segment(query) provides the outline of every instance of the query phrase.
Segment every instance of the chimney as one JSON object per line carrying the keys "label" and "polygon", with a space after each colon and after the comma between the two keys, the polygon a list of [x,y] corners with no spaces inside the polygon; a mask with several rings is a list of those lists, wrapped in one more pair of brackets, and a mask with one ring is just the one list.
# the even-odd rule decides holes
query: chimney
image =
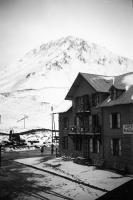
{"label": "chimney", "polygon": [[115,77],[113,75],[113,86],[115,82]]}

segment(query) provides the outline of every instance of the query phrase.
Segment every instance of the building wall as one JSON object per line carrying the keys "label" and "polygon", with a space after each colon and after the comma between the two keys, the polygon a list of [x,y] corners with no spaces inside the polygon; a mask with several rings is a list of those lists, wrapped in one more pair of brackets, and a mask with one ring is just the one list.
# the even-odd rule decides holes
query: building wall
{"label": "building wall", "polygon": [[[105,163],[107,167],[112,168],[123,170],[125,169],[126,170],[130,172],[133,172],[133,134],[123,134],[123,124],[133,124],[133,105],[131,104],[127,105],[121,105],[110,107],[103,108],[103,120],[104,140],[104,157]],[[111,148],[111,139],[113,138],[120,138],[121,140],[121,155],[117,156],[112,155]],[[110,125],[110,120],[109,116],[111,112],[116,112],[120,113],[120,128],[118,129],[111,129],[109,123]]]}
{"label": "building wall", "polygon": [[[81,96],[85,95],[89,95],[90,101],[91,104],[91,95],[96,92],[95,91],[85,80],[82,80],[80,83],[79,87],[76,88],[76,90],[73,95],[73,104],[72,109],[67,112],[61,113],[59,115],[59,121],[60,139],[60,146],[59,144],[60,154],[62,155],[64,154],[72,156],[79,156],[88,157],[92,159],[92,160],[96,159],[103,158],[103,153],[102,142],[100,142],[100,151],[101,152],[97,153],[90,152],[90,146],[89,139],[93,137],[94,138],[95,136],[91,134],[92,135],[82,135],[81,137],[82,143],[82,147],[80,151],[75,150],[74,137],[78,137],[75,135],[75,136],[70,134],[69,136],[67,135],[71,132],[70,129],[66,130],[64,130],[61,122],[63,117],[68,117],[69,119],[69,127],[73,127],[74,123],[74,118],[76,114],[76,112],[74,108],[74,104],[75,98]],[[94,114],[98,113],[99,115],[100,123],[102,123],[101,116],[101,110],[99,109],[93,108],[91,106],[90,110],[90,114]],[[63,149],[62,145],[63,139],[64,136],[68,136],[68,147],[67,149]],[[102,139],[101,137],[100,139]]]}
{"label": "building wall", "polygon": [[[59,139],[60,137],[59,142],[59,152],[61,155],[65,155],[74,157],[78,156],[82,156],[82,151],[76,151],[74,145],[74,137],[73,133],[72,135],[68,134],[72,131],[70,131],[70,127],[74,126],[73,125],[74,116],[73,118],[74,112],[73,114],[72,110],[67,111],[69,112],[60,113],[59,116]],[[64,129],[62,121],[66,116],[69,120],[69,127],[68,129]],[[67,137],[68,139],[68,147],[66,148],[67,149],[63,148],[63,137]]]}
{"label": "building wall", "polygon": [[80,84],[78,88],[77,86],[75,93],[74,91],[73,97],[82,96],[86,94],[90,95],[91,94],[95,92],[95,90],[90,86],[92,85],[89,85],[83,78],[80,82]]}
{"label": "building wall", "polygon": [[[59,139],[60,137],[59,142],[59,153],[62,155],[70,155],[74,150],[73,142],[71,138],[68,135],[70,130],[68,129],[70,128],[65,129],[64,130],[63,123],[63,118],[67,117],[69,120],[69,127],[71,127],[73,124],[73,115],[72,110],[69,110],[69,111],[62,113],[59,114]],[[68,147],[66,148],[67,149],[63,148],[63,137],[67,137],[68,139]]]}

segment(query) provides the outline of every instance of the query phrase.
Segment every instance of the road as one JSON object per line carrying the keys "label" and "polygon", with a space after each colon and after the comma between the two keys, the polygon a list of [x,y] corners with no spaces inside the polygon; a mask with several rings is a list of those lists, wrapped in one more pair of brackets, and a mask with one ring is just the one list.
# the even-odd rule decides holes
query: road
{"label": "road", "polygon": [[37,157],[43,156],[43,162],[52,158],[53,156],[50,155],[50,151],[44,151],[42,154],[39,149],[35,150],[16,152],[2,152],[2,165],[0,169],[0,199],[3,200],[40,200],[38,199],[45,200],[61,200],[65,199],[70,200],[92,200],[96,199],[100,196],[99,200],[125,200],[132,199],[133,195],[133,180],[117,188],[112,191],[105,194],[101,191],[96,190],[70,181],[46,172],[32,168],[14,161],[15,159]]}
{"label": "road", "polygon": [[[72,200],[81,199],[86,200],[88,199],[88,195],[94,193],[95,197],[95,190],[79,184],[70,181],[54,175],[38,170],[31,168],[33,167],[28,167],[22,164],[15,162],[14,159],[21,158],[28,158],[32,157],[43,156],[43,161],[50,159],[51,159],[51,155],[47,152],[45,151],[42,155],[39,150],[33,150],[35,151],[14,152],[2,153],[2,163],[0,181],[0,199],[3,200],[39,200],[37,199],[46,200],[64,200],[62,199]],[[94,197],[93,198],[90,199],[94,199]]]}
{"label": "road", "polygon": [[46,152],[42,154],[39,149],[37,150],[28,151],[14,152],[3,152],[2,155],[1,173],[0,178],[0,199],[2,200],[27,199],[35,200],[42,199],[48,199],[46,200],[53,199],[71,199],[71,198],[64,196],[59,193],[52,191],[53,186],[51,183],[50,185],[46,184],[42,184],[42,180],[47,182],[48,178],[53,178],[49,174],[40,172],[29,167],[29,168],[25,166],[14,161],[14,159],[21,158],[27,158],[32,157],[43,156],[44,160],[44,161],[50,159],[51,159],[51,155],[47,154],[50,152]]}

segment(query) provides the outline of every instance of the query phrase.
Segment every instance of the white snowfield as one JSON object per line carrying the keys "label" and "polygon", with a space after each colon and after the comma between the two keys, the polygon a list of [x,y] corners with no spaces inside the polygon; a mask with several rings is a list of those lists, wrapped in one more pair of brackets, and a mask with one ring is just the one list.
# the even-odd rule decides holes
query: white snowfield
{"label": "white snowfield", "polygon": [[[75,163],[71,160],[69,161],[65,161],[64,158],[60,157],[61,158],[56,158],[43,162],[43,157],[37,158],[17,159],[16,161],[20,163],[21,163],[37,167],[37,168],[46,170],[57,173],[57,174],[72,178],[72,179],[86,183],[96,187],[110,191],[128,181],[132,179],[132,177],[128,176],[123,176],[119,174],[112,171],[96,169],[94,166],[88,166],[80,165]],[[96,190],[91,188],[90,189],[86,195],[87,195],[84,199],[94,199],[106,193],[100,190]],[[75,192],[77,192],[77,198],[74,199],[76,200],[80,196],[81,199],[80,192],[82,191],[80,190]],[[73,197],[73,191],[72,187],[69,191],[70,193],[70,197]],[[67,180],[65,180],[64,183],[66,182],[67,184]],[[61,192],[62,194],[63,192],[63,188]]]}
{"label": "white snowfield", "polygon": [[28,117],[25,122],[26,128],[36,127],[51,128],[51,106],[58,107],[66,95],[72,83],[79,72],[82,72],[107,75],[116,75],[133,71],[133,61],[129,59],[116,55],[106,49],[95,44],[87,42],[81,39],[69,36],[69,37],[64,38],[44,44],[30,51],[22,58],[16,62],[5,68],[0,70],[0,108],[1,122],[0,126],[1,130],[9,129],[15,127],[24,128],[24,121],[17,121],[25,115],[29,116]]}

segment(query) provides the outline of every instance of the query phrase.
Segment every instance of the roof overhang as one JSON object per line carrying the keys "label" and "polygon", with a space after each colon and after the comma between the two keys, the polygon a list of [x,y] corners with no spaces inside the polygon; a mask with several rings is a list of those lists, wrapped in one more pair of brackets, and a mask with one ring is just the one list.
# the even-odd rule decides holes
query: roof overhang
{"label": "roof overhang", "polygon": [[79,72],[77,76],[69,90],[65,98],[67,100],[72,100],[74,91],[78,88],[82,80],[83,80],[90,86],[95,90],[93,91],[96,91],[94,87],[85,79],[81,72]]}

